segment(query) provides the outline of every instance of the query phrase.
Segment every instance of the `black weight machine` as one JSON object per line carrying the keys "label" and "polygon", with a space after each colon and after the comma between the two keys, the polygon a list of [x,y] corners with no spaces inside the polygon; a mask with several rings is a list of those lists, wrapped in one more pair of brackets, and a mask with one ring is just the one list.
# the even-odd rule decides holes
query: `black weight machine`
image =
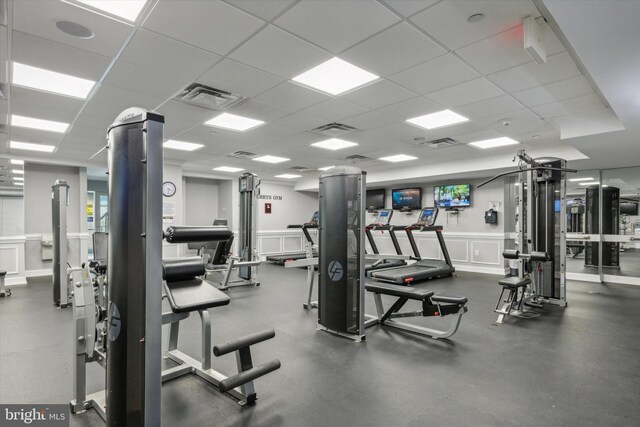
{"label": "black weight machine", "polygon": [[[505,250],[502,255],[507,259],[519,259],[518,276],[507,277],[499,281],[502,290],[494,311],[499,314],[497,323],[502,323],[506,316],[535,317],[538,313],[524,307],[541,308],[545,303],[566,307],[566,232],[567,228],[566,201],[566,173],[575,173],[576,169],[567,169],[565,160],[556,158],[547,158],[533,159],[522,150],[518,150],[514,160],[519,160],[517,169],[501,173],[477,186],[481,187],[501,177],[518,174],[518,204],[520,217],[517,221],[517,250]],[[504,291],[508,291],[507,300],[502,300]],[[499,307],[502,301],[504,306]]]}

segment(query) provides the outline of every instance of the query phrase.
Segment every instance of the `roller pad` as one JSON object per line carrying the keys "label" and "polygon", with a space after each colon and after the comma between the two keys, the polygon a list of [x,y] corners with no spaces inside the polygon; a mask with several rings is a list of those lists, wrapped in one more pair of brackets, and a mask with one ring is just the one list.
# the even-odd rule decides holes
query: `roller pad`
{"label": "roller pad", "polygon": [[188,258],[180,258],[167,260],[163,260],[163,279],[169,282],[182,281],[205,275],[205,267],[203,259],[199,257],[190,257]]}
{"label": "roller pad", "polygon": [[168,243],[185,243],[206,242],[221,241],[228,240],[233,234],[231,230],[227,227],[221,226],[201,227],[179,226],[169,226],[165,232],[165,238]]}

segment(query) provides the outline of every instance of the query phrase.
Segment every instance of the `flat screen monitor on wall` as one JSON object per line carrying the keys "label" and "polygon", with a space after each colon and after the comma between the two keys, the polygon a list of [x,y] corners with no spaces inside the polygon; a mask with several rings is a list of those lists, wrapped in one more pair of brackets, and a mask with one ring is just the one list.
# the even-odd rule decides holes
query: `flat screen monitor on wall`
{"label": "flat screen monitor on wall", "polygon": [[467,207],[471,206],[471,197],[470,184],[460,184],[456,185],[434,186],[434,198],[436,206],[445,208],[458,207]]}
{"label": "flat screen monitor on wall", "polygon": [[414,209],[419,209],[422,207],[421,194],[421,188],[407,188],[403,189],[392,189],[392,208],[401,210]]}
{"label": "flat screen monitor on wall", "polygon": [[625,214],[633,216],[637,216],[638,214],[638,203],[634,202],[622,202],[621,200],[620,205],[620,214]]}
{"label": "flat screen monitor on wall", "polygon": [[367,190],[366,197],[366,209],[371,210],[381,209],[385,208],[385,189],[376,189],[374,190]]}

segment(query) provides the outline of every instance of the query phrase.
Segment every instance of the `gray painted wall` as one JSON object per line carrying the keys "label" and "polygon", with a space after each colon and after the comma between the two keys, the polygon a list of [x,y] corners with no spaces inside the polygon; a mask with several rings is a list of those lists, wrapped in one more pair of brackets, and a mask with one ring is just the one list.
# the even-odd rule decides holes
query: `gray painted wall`
{"label": "gray painted wall", "polygon": [[12,236],[24,234],[24,197],[4,197],[0,196],[0,236]]}
{"label": "gray painted wall", "polygon": [[226,181],[220,181],[218,188],[218,218],[227,218],[230,229],[233,229],[236,222],[233,205],[233,198],[232,194],[234,186],[235,181],[231,180]]}
{"label": "gray painted wall", "polygon": [[[258,205],[258,231],[279,230],[286,229],[289,224],[300,224],[309,221],[314,212],[318,210],[318,193],[296,191],[292,185],[282,184],[267,182],[262,182],[260,188],[261,196],[282,196],[281,200],[272,198],[272,199],[260,198]],[[272,207],[272,214],[265,214],[265,203],[271,203]]]}
{"label": "gray painted wall", "polygon": [[208,226],[212,225],[214,219],[218,217],[219,189],[219,181],[212,179],[185,177],[185,225],[197,225]]}

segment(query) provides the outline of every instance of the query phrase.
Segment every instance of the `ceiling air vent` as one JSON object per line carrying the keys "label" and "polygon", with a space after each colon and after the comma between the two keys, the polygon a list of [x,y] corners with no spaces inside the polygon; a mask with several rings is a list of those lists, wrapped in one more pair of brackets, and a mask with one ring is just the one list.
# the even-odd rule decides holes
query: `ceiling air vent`
{"label": "ceiling air vent", "polygon": [[306,167],[298,166],[294,166],[289,168],[286,170],[297,172],[306,172],[310,170],[310,168]]}
{"label": "ceiling air vent", "polygon": [[185,103],[212,110],[222,111],[238,105],[246,100],[247,98],[228,92],[197,83],[192,83],[177,95],[176,99]]}
{"label": "ceiling air vent", "polygon": [[344,158],[344,159],[353,163],[358,163],[368,161],[373,159],[360,155],[355,154],[357,155],[351,155]]}
{"label": "ceiling air vent", "polygon": [[258,154],[254,153],[243,151],[237,151],[226,155],[228,157],[244,159],[250,159],[256,157],[257,155]]}
{"label": "ceiling air vent", "polygon": [[335,123],[326,124],[311,130],[311,132],[318,134],[327,136],[336,137],[343,134],[348,133],[359,131],[357,128],[347,125],[333,122]]}
{"label": "ceiling air vent", "polygon": [[429,148],[433,149],[437,149],[449,147],[457,145],[461,145],[462,143],[458,141],[451,138],[442,138],[423,142],[419,142],[418,145]]}

